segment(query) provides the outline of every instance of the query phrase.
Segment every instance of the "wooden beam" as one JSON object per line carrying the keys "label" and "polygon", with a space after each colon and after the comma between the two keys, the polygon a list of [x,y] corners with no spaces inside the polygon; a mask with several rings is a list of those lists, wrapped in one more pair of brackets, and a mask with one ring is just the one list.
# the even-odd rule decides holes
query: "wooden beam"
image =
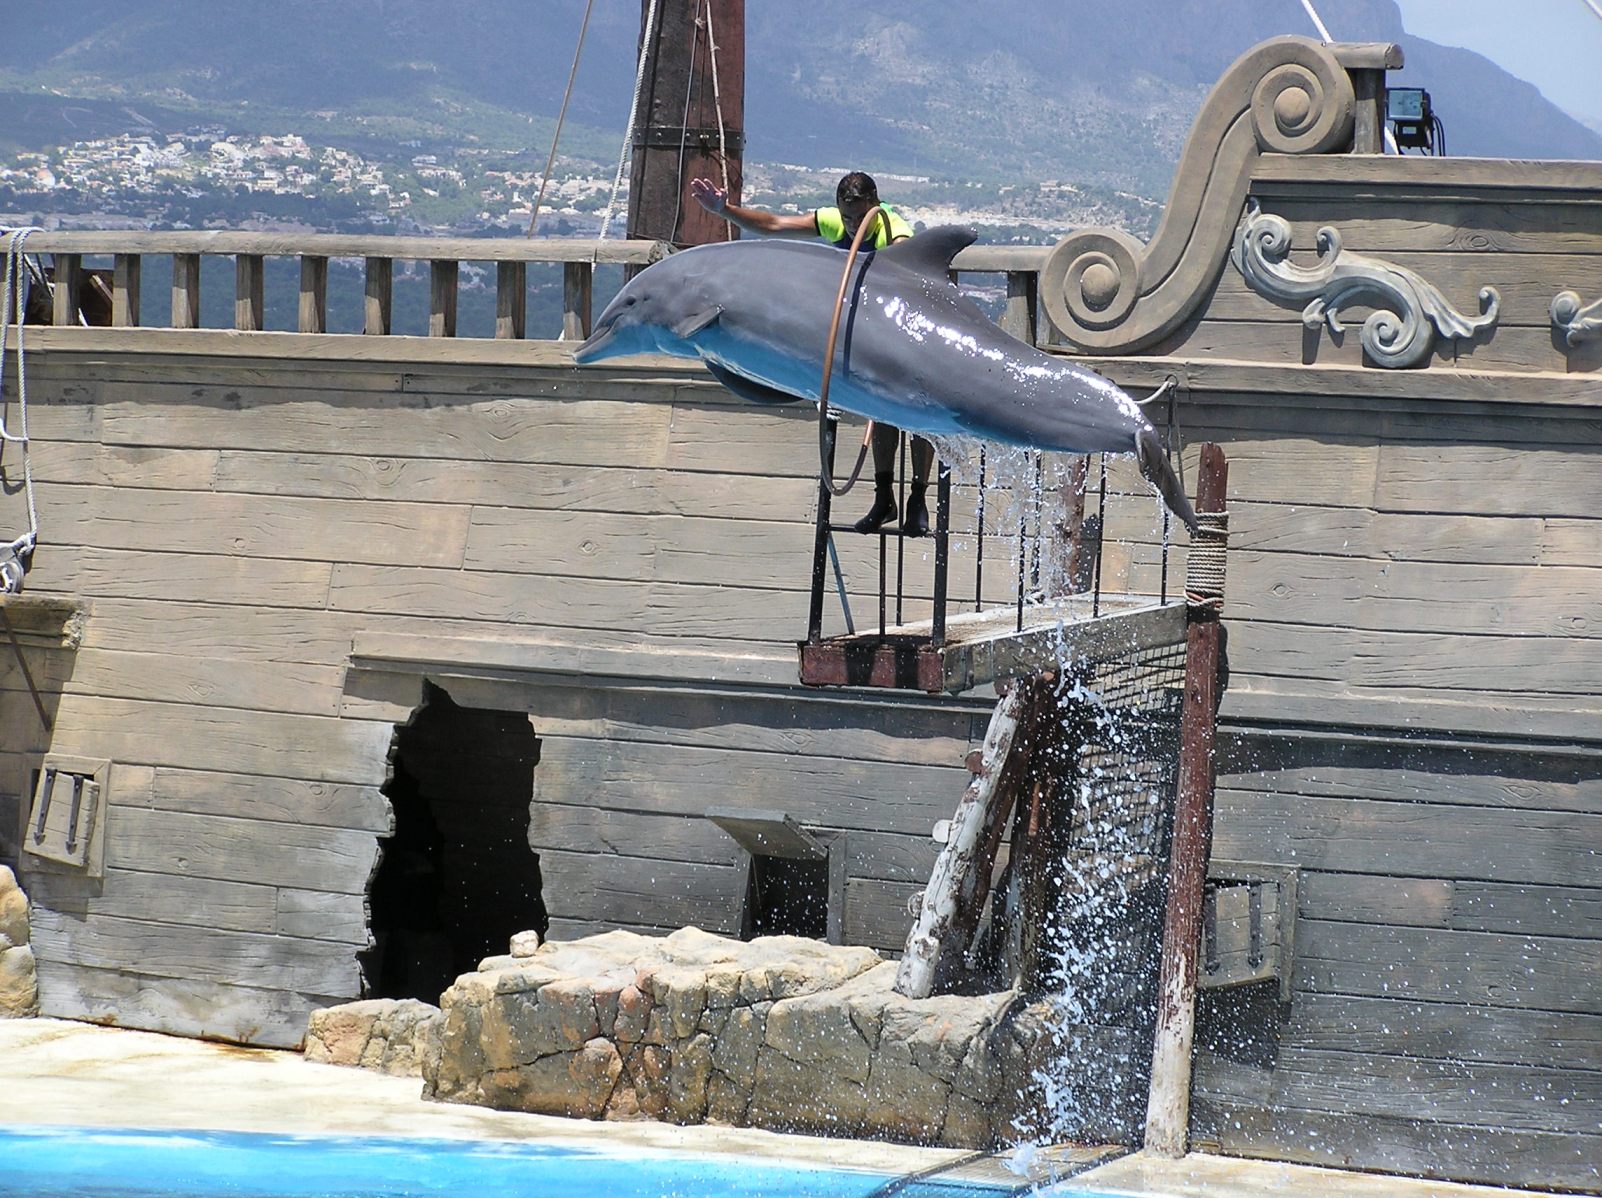
{"label": "wooden beam", "polygon": [[459,262],[453,259],[435,259],[430,261],[430,310],[428,332],[429,337],[452,337],[456,336],[459,271]]}
{"label": "wooden beam", "polygon": [[369,256],[366,260],[365,279],[364,334],[383,336],[390,334],[392,323],[392,300],[393,258]]}
{"label": "wooden beam", "polygon": [[584,340],[591,334],[592,322],[593,263],[577,262],[564,265],[564,296],[562,340]]}
{"label": "wooden beam", "polygon": [[171,326],[175,329],[196,329],[200,327],[200,255],[196,253],[174,253],[173,258],[173,276],[171,310]]}
{"label": "wooden beam", "polygon": [[141,256],[136,254],[117,254],[114,259],[113,280],[112,325],[118,327],[137,327],[140,323]]}
{"label": "wooden beam", "polygon": [[971,763],[972,778],[957,806],[944,847],[936,860],[918,915],[908,936],[894,986],[896,993],[913,998],[929,997],[943,953],[959,952],[966,947],[951,936],[961,913],[963,895],[976,889],[970,878],[983,871],[987,885],[997,840],[986,833],[995,825],[996,808],[1006,806],[1001,781],[1020,726],[1020,714],[1031,709],[1029,687],[1016,684],[1000,699],[992,715],[978,760]]}
{"label": "wooden beam", "polygon": [[242,254],[235,256],[236,290],[234,328],[241,331],[261,331],[264,327],[264,260],[261,255]]}
{"label": "wooden beam", "polygon": [[54,256],[53,299],[53,324],[60,326],[74,326],[79,324],[79,312],[78,293],[82,276],[81,255],[57,252]]}
{"label": "wooden beam", "polygon": [[303,333],[327,333],[327,299],[328,257],[321,255],[302,255],[300,261],[300,280],[298,314],[298,330]]}
{"label": "wooden beam", "polygon": [[521,340],[526,337],[527,269],[525,262],[507,262],[497,263],[496,323],[495,338]]}
{"label": "wooden beam", "polygon": [[[1191,612],[1187,636],[1186,678],[1181,719],[1179,776],[1170,862],[1153,1059],[1145,1133],[1145,1149],[1159,1156],[1180,1157],[1187,1151],[1197,970],[1204,888],[1211,845],[1214,783],[1214,744],[1219,694],[1220,623],[1217,609],[1195,608]],[[1220,446],[1207,442],[1201,449],[1197,512],[1214,513],[1226,510],[1227,464]]]}

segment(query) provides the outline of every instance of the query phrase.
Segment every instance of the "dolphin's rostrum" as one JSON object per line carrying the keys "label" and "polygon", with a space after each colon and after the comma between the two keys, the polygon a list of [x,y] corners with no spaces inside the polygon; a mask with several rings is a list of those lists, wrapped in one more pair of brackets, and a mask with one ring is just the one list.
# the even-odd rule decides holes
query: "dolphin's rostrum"
{"label": "dolphin's rostrum", "polygon": [[[960,434],[1053,451],[1133,453],[1174,514],[1194,532],[1197,517],[1162,450],[1157,433],[1128,394],[1108,380],[1008,336],[950,283],[947,272],[954,255],[977,238],[971,229],[945,225],[857,259],[836,348],[829,402],[845,410],[913,432],[938,435]],[[632,279],[600,315],[593,335],[574,352],[577,363],[650,352],[702,359],[717,379],[739,396],[759,403],[818,399],[830,305],[838,292],[845,256],[835,249],[811,243],[755,239],[702,246],[669,256]]]}

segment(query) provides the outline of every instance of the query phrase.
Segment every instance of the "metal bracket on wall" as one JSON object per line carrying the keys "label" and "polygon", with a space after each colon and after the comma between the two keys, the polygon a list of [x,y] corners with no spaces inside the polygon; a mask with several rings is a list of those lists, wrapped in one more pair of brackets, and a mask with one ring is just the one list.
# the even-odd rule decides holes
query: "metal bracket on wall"
{"label": "metal bracket on wall", "polygon": [[1278,981],[1281,1002],[1290,1002],[1295,923],[1298,899],[1299,869],[1292,867],[1216,860],[1210,863],[1203,903],[1202,951],[1198,971],[1198,986],[1205,989],[1232,987],[1270,980]]}
{"label": "metal bracket on wall", "polygon": [[90,876],[103,876],[104,855],[101,832],[108,798],[112,763],[107,760],[68,757],[48,754],[37,774],[31,807],[21,843],[25,854],[85,871]]}

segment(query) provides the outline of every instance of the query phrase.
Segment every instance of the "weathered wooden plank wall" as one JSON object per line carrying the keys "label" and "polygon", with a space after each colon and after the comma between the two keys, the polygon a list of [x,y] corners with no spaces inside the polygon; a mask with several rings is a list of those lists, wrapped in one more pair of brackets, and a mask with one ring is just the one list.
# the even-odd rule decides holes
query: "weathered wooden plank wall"
{"label": "weathered wooden plank wall", "polygon": [[[893,948],[905,932],[904,902],[933,860],[927,826],[951,812],[985,716],[982,703],[807,695],[794,686],[793,643],[804,625],[815,441],[807,412],[741,407],[682,364],[574,372],[555,346],[423,351],[370,339],[340,363],[333,340],[280,339],[288,360],[249,356],[240,345],[62,329],[43,335],[29,360],[43,537],[32,590],[83,597],[90,608],[81,649],[36,657],[58,724],[51,748],[118,760],[103,881],[29,866],[45,1003],[52,1012],[273,1043],[298,1039],[308,1006],[355,993],[367,881],[390,815],[380,787],[394,725],[417,707],[425,675],[463,704],[526,712],[542,745],[530,826],[557,935],[612,927],[735,926],[743,859],[700,815],[708,806],[742,802],[847,831],[847,936]],[[1193,1132],[1224,1150],[1499,1181],[1595,1187],[1602,1097],[1602,877],[1593,847],[1602,841],[1602,521],[1595,504],[1602,440],[1596,349],[1561,347],[1545,312],[1556,290],[1602,291],[1596,203],[1569,195],[1551,204],[1394,199],[1327,188],[1316,203],[1278,177],[1264,205],[1291,218],[1303,258],[1319,223],[1339,226],[1349,246],[1417,269],[1466,310],[1486,282],[1503,291],[1503,322],[1417,371],[1363,369],[1354,331],[1338,346],[1226,272],[1199,316],[1156,351],[1107,368],[1134,384],[1177,373],[1185,441],[1220,440],[1232,458],[1228,689],[1215,852],[1302,870],[1292,1002],[1206,998]],[[1125,462],[1114,464],[1109,529],[1121,542],[1107,584],[1154,586],[1161,557],[1156,511]],[[45,741],[13,662],[0,661],[0,815],[14,814]],[[985,590],[1008,595],[1010,513],[991,508]],[[971,492],[959,488],[956,590],[971,586]],[[872,587],[874,547],[844,542],[843,563],[859,594]],[[912,554],[913,587],[927,587],[928,561]]]}
{"label": "weathered wooden plank wall", "polygon": [[[821,699],[794,686],[793,643],[804,627],[815,447],[805,414],[748,412],[691,372],[345,368],[283,369],[270,362],[34,353],[30,362],[35,467],[45,531],[29,590],[82,597],[91,609],[82,646],[41,673],[61,699],[51,748],[118,762],[108,822],[111,869],[103,880],[23,866],[36,885],[45,1004],[53,1013],[103,1018],[270,1043],[298,1041],[308,1006],[357,995],[367,887],[389,816],[381,793],[394,726],[412,713],[428,673],[465,703],[526,711],[542,744],[531,830],[557,935],[607,926],[737,928],[745,873],[737,847],[700,815],[719,803],[783,809],[810,823],[851,830],[847,936],[892,949],[904,936],[904,903],[934,858],[928,831],[957,801],[980,702]],[[450,669],[451,645],[530,639],[620,650],[631,679],[591,680],[570,669],[492,685]],[[441,666],[350,674],[353,641],[369,634],[407,635],[444,648]],[[17,808],[42,744],[36,736],[5,755],[7,803]],[[9,728],[34,718],[11,663],[0,663]],[[854,585],[865,594],[878,556],[866,542],[841,546]],[[660,661],[693,652],[700,663],[671,684],[650,685]],[[1008,593],[1007,543],[990,545],[997,595]],[[126,974],[173,998],[129,1002]],[[931,566],[920,550],[908,575],[926,593]],[[739,683],[739,661],[756,662],[765,684]],[[183,997],[206,984],[204,1005]]]}

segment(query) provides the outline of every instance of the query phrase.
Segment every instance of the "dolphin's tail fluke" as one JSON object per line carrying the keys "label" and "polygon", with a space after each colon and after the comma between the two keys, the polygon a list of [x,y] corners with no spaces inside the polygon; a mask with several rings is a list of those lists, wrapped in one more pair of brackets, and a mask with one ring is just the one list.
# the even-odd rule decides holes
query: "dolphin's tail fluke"
{"label": "dolphin's tail fluke", "polygon": [[1146,425],[1135,434],[1135,449],[1143,476],[1156,487],[1168,508],[1194,534],[1198,528],[1198,522],[1194,509],[1164,452],[1160,438],[1153,427]]}

